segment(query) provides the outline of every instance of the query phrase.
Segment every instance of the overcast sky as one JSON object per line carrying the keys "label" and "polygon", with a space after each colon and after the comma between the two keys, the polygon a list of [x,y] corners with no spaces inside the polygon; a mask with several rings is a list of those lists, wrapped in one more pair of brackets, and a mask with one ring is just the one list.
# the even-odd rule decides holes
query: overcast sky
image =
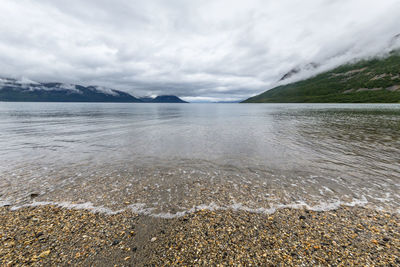
{"label": "overcast sky", "polygon": [[[392,38],[400,32],[400,0],[246,0],[239,1],[195,0],[44,0],[0,0],[0,77],[26,78],[38,81],[56,81],[89,85],[101,85],[127,91],[137,96],[167,94],[174,94],[190,101],[244,99],[277,85],[277,81],[287,72],[296,67],[302,67],[306,70],[288,81],[303,78],[357,58],[381,54],[388,51],[391,45],[399,45]],[[315,70],[307,68],[308,63],[317,63],[320,67]]]}

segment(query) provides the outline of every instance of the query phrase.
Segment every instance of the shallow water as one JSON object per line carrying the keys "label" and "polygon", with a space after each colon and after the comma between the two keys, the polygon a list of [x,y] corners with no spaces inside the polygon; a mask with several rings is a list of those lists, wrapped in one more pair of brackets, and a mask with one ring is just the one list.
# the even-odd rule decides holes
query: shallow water
{"label": "shallow water", "polygon": [[[358,204],[400,213],[400,105],[334,104],[113,104],[91,103],[0,103],[0,203],[18,206],[25,204],[55,202],[76,207],[102,207],[104,211],[116,211],[127,208],[139,212],[168,217],[202,207],[234,208],[269,212],[283,206],[298,207],[304,205],[317,210],[334,208],[341,204],[354,205]],[[38,197],[32,199],[30,193],[39,193]]]}

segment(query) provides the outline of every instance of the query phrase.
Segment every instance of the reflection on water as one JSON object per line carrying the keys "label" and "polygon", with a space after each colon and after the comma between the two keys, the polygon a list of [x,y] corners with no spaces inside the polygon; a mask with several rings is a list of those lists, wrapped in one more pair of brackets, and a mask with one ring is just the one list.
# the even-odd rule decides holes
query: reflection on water
{"label": "reflection on water", "polygon": [[[343,203],[352,204],[362,203],[372,207],[400,212],[400,105],[355,105],[281,104],[140,104],[50,103],[0,103],[0,201],[21,204],[39,201],[86,203],[116,209],[129,207],[141,212],[171,214],[188,210],[198,205],[209,205],[267,211],[282,205],[299,205],[304,204],[318,208],[331,208]],[[42,194],[33,200],[28,195],[34,191]]]}

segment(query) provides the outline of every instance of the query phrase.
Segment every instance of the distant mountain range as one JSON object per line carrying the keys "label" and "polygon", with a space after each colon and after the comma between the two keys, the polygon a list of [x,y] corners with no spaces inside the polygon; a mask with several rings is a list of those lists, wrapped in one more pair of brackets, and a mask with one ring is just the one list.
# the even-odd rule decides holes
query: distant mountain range
{"label": "distant mountain range", "polygon": [[[333,70],[319,74],[308,79],[276,87],[261,94],[242,101],[245,103],[298,103],[306,102],[311,103],[400,103],[400,55],[399,51],[394,51],[384,58],[375,58],[367,60],[362,60],[356,63],[343,65]],[[280,79],[284,80],[301,70],[297,69],[289,72]],[[315,68],[314,64],[310,64],[307,68]]]}
{"label": "distant mountain range", "polygon": [[125,92],[100,86],[85,86],[61,83],[40,83],[25,79],[19,80],[7,78],[0,78],[0,101],[31,102],[114,102],[137,103],[184,103],[186,102],[175,96],[158,96],[155,98],[137,98]]}
{"label": "distant mountain range", "polygon": [[173,95],[162,95],[154,98],[150,97],[144,97],[140,98],[141,101],[147,103],[186,103],[188,102],[184,101],[178,97]]}

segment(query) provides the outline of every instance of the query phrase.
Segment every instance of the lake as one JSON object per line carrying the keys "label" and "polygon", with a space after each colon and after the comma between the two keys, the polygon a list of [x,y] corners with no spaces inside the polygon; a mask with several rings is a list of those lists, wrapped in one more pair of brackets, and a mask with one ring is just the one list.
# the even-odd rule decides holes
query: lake
{"label": "lake", "polygon": [[128,209],[141,213],[171,218],[199,208],[230,208],[261,212],[271,212],[280,207],[306,207],[317,210],[333,209],[341,205],[359,205],[400,213],[400,105],[370,104],[120,104],[98,103],[9,103],[1,102],[0,107],[0,204],[15,206],[54,203],[64,206],[90,208],[98,211],[113,212]]}

